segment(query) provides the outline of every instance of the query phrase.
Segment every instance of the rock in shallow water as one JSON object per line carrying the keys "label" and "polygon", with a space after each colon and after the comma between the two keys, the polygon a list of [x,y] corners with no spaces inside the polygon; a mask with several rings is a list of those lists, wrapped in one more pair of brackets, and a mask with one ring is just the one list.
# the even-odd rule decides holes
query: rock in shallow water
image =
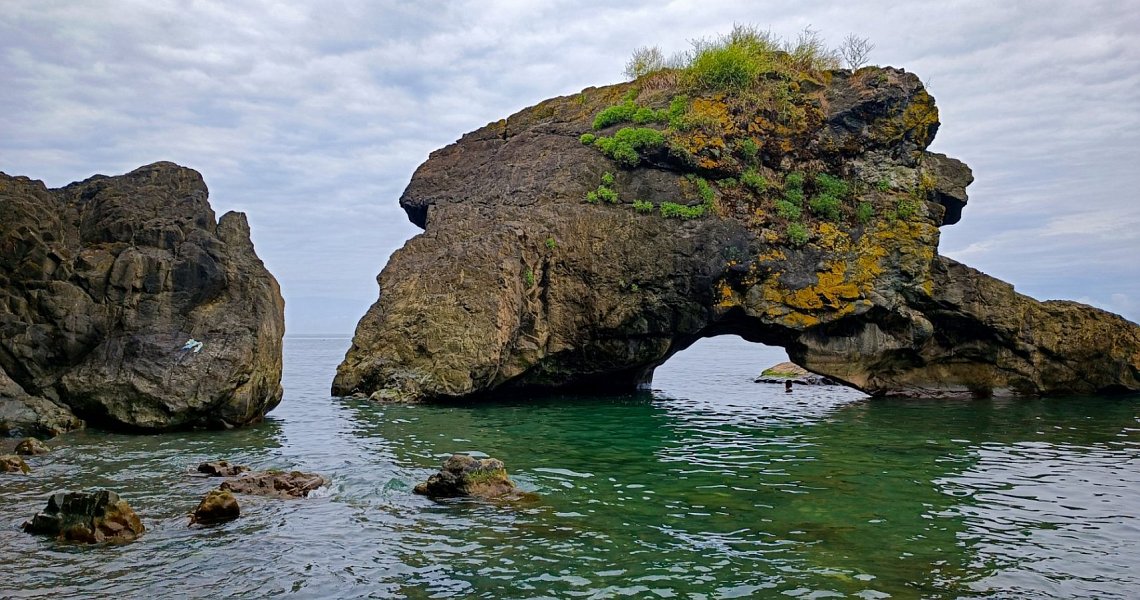
{"label": "rock in shallow water", "polygon": [[4,455],[0,457],[0,472],[13,473],[30,473],[30,468],[20,456],[12,455]]}
{"label": "rock in shallow water", "polygon": [[219,461],[205,462],[198,465],[197,472],[216,477],[232,477],[250,471],[248,467],[240,465],[232,465],[223,459]]}
{"label": "rock in shallow water", "polygon": [[49,436],[83,425],[78,416],[112,429],[156,431],[197,427],[226,428],[258,421],[281,400],[281,345],[284,328],[283,303],[277,283],[254,251],[245,215],[232,212],[217,219],[207,200],[207,189],[199,172],[162,161],[117,177],[98,176],[57,189],[48,189],[42,182],[0,173],[0,294],[0,432]]}
{"label": "rock in shallow water", "polygon": [[268,472],[248,473],[222,483],[219,487],[220,490],[244,494],[283,498],[296,497],[306,497],[313,491],[328,484],[329,480],[318,474],[306,473],[298,471],[286,472],[266,471]]}
{"label": "rock in shallow water", "polygon": [[191,524],[214,524],[232,520],[240,517],[240,507],[234,495],[229,490],[211,490],[202,500],[191,516]]}
{"label": "rock in shallow water", "polygon": [[22,528],[27,533],[53,536],[60,540],[87,543],[114,542],[119,543],[132,541],[142,535],[145,528],[131,507],[114,492],[106,490],[98,490],[90,493],[78,492],[60,492],[52,495],[45,510],[35,515],[32,520],[23,524]]}
{"label": "rock in shallow water", "polygon": [[[793,87],[776,77],[745,93],[694,92],[657,76],[555,98],[474,131],[434,153],[417,170],[399,202],[411,221],[425,230],[392,255],[380,275],[380,297],[359,322],[351,347],[337,371],[332,393],[404,401],[489,398],[495,392],[580,388],[626,393],[649,385],[655,368],[702,337],[734,333],[750,341],[785,347],[796,364],[870,394],[951,397],[1140,392],[1140,327],[1116,315],[1070,302],[1039,302],[1015,292],[1012,286],[938,255],[939,227],[959,221],[972,175],[964,163],[925,150],[940,126],[937,106],[916,75],[895,68],[807,74]],[[687,96],[681,108],[708,121],[696,129],[654,124],[664,139],[618,163],[599,150],[616,147],[625,123],[594,130],[595,116],[627,101],[648,111],[664,111]],[[794,125],[774,117],[792,105],[799,116]],[[612,201],[590,203],[604,188]],[[683,209],[695,218],[668,218]]]}
{"label": "rock in shallow water", "polygon": [[27,438],[23,440],[15,447],[14,452],[19,455],[37,455],[49,453],[50,449],[42,442],[35,438]]}
{"label": "rock in shallow water", "polygon": [[508,477],[503,462],[494,458],[477,459],[467,455],[455,454],[444,462],[440,471],[429,477],[427,481],[415,486],[414,493],[434,498],[474,497],[497,498],[517,493],[517,487]]}

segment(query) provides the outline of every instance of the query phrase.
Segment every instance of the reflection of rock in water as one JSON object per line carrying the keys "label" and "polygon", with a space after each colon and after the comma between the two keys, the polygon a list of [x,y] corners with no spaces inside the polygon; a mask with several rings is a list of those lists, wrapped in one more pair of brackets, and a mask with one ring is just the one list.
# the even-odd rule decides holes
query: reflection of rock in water
{"label": "reflection of rock in water", "polygon": [[828,378],[810,372],[790,362],[783,362],[766,369],[754,381],[758,383],[807,385],[838,385],[838,383]]}

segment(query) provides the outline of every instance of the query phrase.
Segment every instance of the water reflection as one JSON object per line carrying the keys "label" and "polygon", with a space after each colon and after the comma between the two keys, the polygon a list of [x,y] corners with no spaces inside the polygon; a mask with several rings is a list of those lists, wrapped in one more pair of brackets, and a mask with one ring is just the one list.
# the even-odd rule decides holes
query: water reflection
{"label": "water reflection", "polygon": [[[1131,493],[1140,481],[1137,399],[1064,401],[966,402],[871,401],[845,389],[797,388],[794,393],[750,383],[751,372],[728,372],[719,354],[689,356],[689,367],[712,378],[663,373],[656,393],[604,398],[570,397],[464,406],[398,406],[329,398],[326,388],[347,341],[291,340],[286,343],[286,400],[267,422],[251,430],[141,437],[86,433],[61,439],[56,453],[39,458],[31,477],[5,478],[0,503],[0,543],[11,558],[2,597],[83,597],[95,595],[359,597],[783,597],[1127,597],[1137,585],[1140,501]],[[121,547],[84,549],[26,536],[16,530],[53,489],[97,486],[117,488],[137,507],[150,531],[140,542]],[[325,473],[335,482],[327,497],[291,502],[248,499],[239,520],[221,527],[189,529],[184,515],[213,482],[186,476],[188,466],[220,456],[258,467],[302,468]],[[480,451],[502,458],[521,487],[537,492],[540,500],[506,507],[482,502],[435,502],[410,494],[410,486],[435,470],[444,456],[459,451]]]}

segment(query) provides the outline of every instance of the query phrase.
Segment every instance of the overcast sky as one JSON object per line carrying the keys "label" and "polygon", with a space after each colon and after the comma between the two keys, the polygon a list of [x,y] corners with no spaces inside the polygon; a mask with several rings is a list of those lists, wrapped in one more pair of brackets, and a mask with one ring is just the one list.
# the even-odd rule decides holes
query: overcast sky
{"label": "overcast sky", "polygon": [[753,23],[788,38],[809,24],[835,45],[851,31],[875,42],[872,63],[906,68],[926,81],[940,106],[942,126],[931,149],[959,158],[972,167],[976,177],[961,223],[944,228],[941,252],[1011,283],[1033,297],[1079,299],[1140,321],[1140,1],[860,1],[846,0],[619,2],[570,1],[360,2],[6,0],[0,8],[0,171],[41,179],[54,188],[96,173],[115,175],[158,160],[171,160],[204,173],[215,211],[242,210],[248,214],[257,251],[283,285],[289,333],[349,333],[377,295],[375,277],[392,251],[417,232],[396,203],[411,174],[430,152],[471,130],[550,97],[619,81],[627,57],[637,46],[658,45],[668,54],[688,48],[688,40],[728,31],[734,22]]}

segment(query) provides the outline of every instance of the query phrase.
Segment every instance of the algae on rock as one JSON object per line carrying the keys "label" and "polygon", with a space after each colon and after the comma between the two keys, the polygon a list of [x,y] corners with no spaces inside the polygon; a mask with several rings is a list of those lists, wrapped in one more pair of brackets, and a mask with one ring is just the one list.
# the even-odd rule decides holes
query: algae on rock
{"label": "algae on rock", "polygon": [[[972,175],[964,163],[926,150],[940,126],[936,104],[917,76],[898,69],[867,67],[857,70],[805,71],[792,78],[761,78],[753,88],[731,92],[685,89],[668,69],[622,84],[554,98],[475,131],[433,154],[417,170],[399,202],[413,222],[425,230],[394,254],[379,276],[380,297],[362,319],[333,384],[333,394],[413,401],[478,396],[494,391],[582,388],[621,391],[649,384],[654,368],[701,337],[728,334],[786,349],[795,364],[869,393],[938,396],[1105,393],[1140,390],[1140,328],[1118,316],[1075,303],[1039,302],[1014,292],[1011,286],[938,255],[939,228],[959,221]],[[636,146],[616,162],[598,140],[615,140],[624,126],[658,130],[665,143]],[[604,174],[611,174],[615,203],[585,201]],[[668,219],[646,206],[693,207],[694,218]],[[596,124],[597,115],[628,103],[634,109],[617,111]],[[645,108],[643,123],[627,122]]]}

